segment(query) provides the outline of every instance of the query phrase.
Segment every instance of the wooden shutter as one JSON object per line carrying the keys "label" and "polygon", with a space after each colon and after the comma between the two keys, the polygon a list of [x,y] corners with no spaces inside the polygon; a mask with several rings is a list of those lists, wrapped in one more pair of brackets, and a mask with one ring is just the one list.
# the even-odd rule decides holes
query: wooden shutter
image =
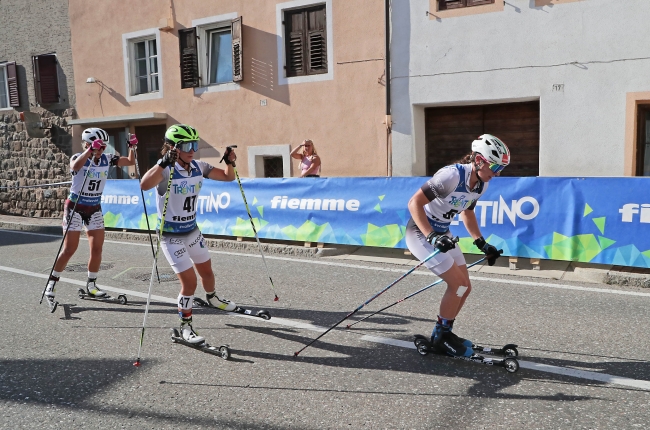
{"label": "wooden shutter", "polygon": [[306,36],[305,31],[306,27],[304,21],[304,15],[302,11],[294,12],[288,10],[285,14],[285,46],[286,60],[285,68],[287,77],[306,75],[305,56]]}
{"label": "wooden shutter", "polygon": [[242,17],[239,17],[231,21],[232,50],[233,81],[235,82],[243,80],[243,62],[242,25]]}
{"label": "wooden shutter", "polygon": [[36,99],[39,104],[49,104],[58,103],[59,99],[59,93],[56,55],[51,54],[33,57],[34,79],[35,91]]}
{"label": "wooden shutter", "polygon": [[326,10],[324,5],[316,8],[312,8],[306,11],[307,24],[307,38],[308,48],[307,74],[327,73],[327,48],[326,25]]}
{"label": "wooden shutter", "polygon": [[179,44],[180,58],[181,80],[181,89],[199,87],[199,81],[198,59],[197,38],[197,33],[196,28],[183,29],[179,29]]}
{"label": "wooden shutter", "polygon": [[475,6],[494,3],[494,0],[466,0],[466,6]]}
{"label": "wooden shutter", "polygon": [[442,10],[453,9],[463,7],[465,7],[466,3],[466,0],[438,0],[438,10]]}
{"label": "wooden shutter", "polygon": [[16,64],[15,62],[10,62],[6,64],[7,77],[7,81],[9,101],[9,105],[12,107],[16,107],[20,106],[19,97],[19,90],[17,77]]}

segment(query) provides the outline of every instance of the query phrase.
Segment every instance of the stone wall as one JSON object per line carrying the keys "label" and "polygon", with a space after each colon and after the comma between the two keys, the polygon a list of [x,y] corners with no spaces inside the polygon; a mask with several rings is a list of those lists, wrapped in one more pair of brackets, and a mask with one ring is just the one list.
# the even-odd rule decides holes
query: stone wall
{"label": "stone wall", "polygon": [[69,186],[37,188],[16,188],[21,187],[67,181],[70,181],[69,166],[71,153],[72,127],[67,125],[67,121],[74,114],[71,108],[63,111],[34,110],[41,115],[43,127],[52,127],[45,130],[45,138],[32,138],[27,135],[25,124],[20,121],[18,112],[0,115],[0,213],[14,215],[36,217],[61,217],[65,199],[69,191]]}

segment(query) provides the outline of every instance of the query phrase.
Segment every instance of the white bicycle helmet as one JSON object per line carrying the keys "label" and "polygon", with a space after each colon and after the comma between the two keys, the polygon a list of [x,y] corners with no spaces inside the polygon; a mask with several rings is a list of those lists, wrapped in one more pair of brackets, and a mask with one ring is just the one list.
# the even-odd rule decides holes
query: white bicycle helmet
{"label": "white bicycle helmet", "polygon": [[472,151],[481,155],[491,164],[496,164],[504,167],[510,164],[510,152],[507,146],[498,138],[490,134],[483,134],[472,142]]}
{"label": "white bicycle helmet", "polygon": [[95,140],[100,139],[106,144],[107,144],[109,140],[109,136],[103,129],[97,128],[88,128],[83,131],[82,136],[82,140],[88,144],[92,144]]}

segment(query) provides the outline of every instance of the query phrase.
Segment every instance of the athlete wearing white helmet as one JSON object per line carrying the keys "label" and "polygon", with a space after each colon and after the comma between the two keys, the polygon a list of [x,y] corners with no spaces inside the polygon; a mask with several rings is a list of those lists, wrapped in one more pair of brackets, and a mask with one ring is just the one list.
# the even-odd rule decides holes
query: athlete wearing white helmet
{"label": "athlete wearing white helmet", "polygon": [[449,226],[454,218],[458,214],[477,247],[486,254],[489,265],[493,265],[501,253],[495,247],[487,243],[481,233],[474,211],[477,201],[486,191],[490,180],[501,172],[510,162],[510,153],[506,145],[493,135],[485,134],[472,141],[472,153],[463,158],[459,163],[446,166],[434,174],[411,198],[408,205],[411,216],[406,228],[406,243],[411,253],[419,259],[424,260],[436,250],[441,250],[438,254],[426,262],[425,266],[447,283],[447,288],[440,304],[438,319],[432,334],[432,345],[449,355],[469,357],[473,354],[472,342],[457,336],[452,332],[453,324],[471,290],[471,284],[465,260],[460,248],[455,246],[449,231]]}
{"label": "athlete wearing white helmet", "polygon": [[[223,170],[212,166],[206,162],[194,159],[198,146],[199,134],[193,127],[183,124],[171,125],[165,134],[165,144],[162,151],[163,156],[158,163],[143,175],[141,183],[142,191],[156,187],[157,195],[158,227],[163,224],[161,246],[168,261],[181,282],[181,290],[178,299],[178,311],[180,319],[180,334],[186,341],[198,345],[204,343],[205,339],[197,334],[192,327],[192,309],[197,282],[196,271],[199,275],[209,304],[230,312],[238,308],[233,302],[217,297],[215,290],[215,278],[211,263],[211,258],[201,232],[197,226],[196,217],[197,200],[204,179],[223,181],[231,181],[235,179],[233,164],[236,159],[235,151],[230,150],[223,156],[227,166]],[[171,184],[168,190],[171,167],[174,167]],[[163,221],[163,212],[167,198],[167,205]]]}
{"label": "athlete wearing white helmet", "polygon": [[[101,128],[88,128],[82,132],[82,141],[85,151],[73,155],[70,160],[72,182],[69,195],[64,206],[63,227],[64,231],[68,230],[61,252],[58,256],[46,288],[45,296],[48,300],[52,310],[55,294],[55,285],[70,259],[74,254],[78,246],[82,227],[86,228],[90,249],[90,258],[88,262],[88,277],[86,288],[89,295],[96,297],[102,297],[107,295],[96,286],[96,280],[101,262],[101,257],[104,239],[104,221],[100,203],[102,193],[109,175],[110,166],[121,167],[135,165],[135,149],[137,145],[137,138],[130,134],[127,143],[130,149],[128,157],[103,153],[109,140],[109,135]],[[70,213],[74,207],[74,213]]]}

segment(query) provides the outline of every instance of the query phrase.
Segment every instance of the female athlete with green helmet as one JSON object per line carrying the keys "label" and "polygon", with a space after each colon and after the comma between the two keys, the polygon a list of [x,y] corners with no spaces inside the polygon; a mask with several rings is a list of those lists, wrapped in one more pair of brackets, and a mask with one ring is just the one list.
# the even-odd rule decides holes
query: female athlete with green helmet
{"label": "female athlete with green helmet", "polygon": [[178,299],[178,310],[181,324],[180,333],[183,339],[189,343],[197,345],[203,344],[205,339],[197,334],[192,327],[192,310],[194,295],[197,285],[197,271],[207,295],[208,303],[225,311],[234,311],[237,307],[235,303],[217,297],[215,291],[215,278],[211,264],[211,259],[201,232],[196,224],[196,212],[197,200],[204,178],[222,181],[234,181],[235,174],[232,164],[236,159],[236,154],[231,149],[225,154],[226,165],[225,169],[215,168],[206,162],[193,159],[198,149],[199,133],[192,127],[183,123],[170,126],[165,134],[165,143],[162,151],[163,157],[148,171],[142,176],[141,189],[146,190],[156,187],[157,197],[158,229],[162,228],[162,249],[170,265],[179,278],[181,289]]}

